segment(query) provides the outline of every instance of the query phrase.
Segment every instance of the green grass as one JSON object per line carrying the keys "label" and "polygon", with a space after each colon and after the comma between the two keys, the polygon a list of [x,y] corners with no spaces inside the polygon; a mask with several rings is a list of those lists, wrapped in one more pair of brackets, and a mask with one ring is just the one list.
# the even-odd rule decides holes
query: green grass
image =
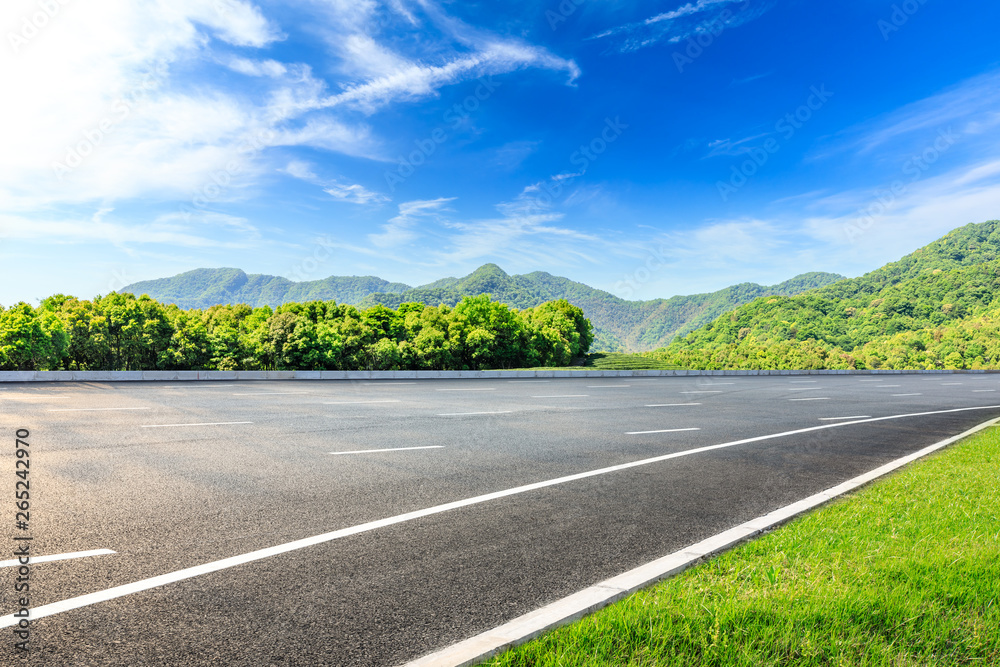
{"label": "green grass", "polygon": [[1000,431],[994,427],[856,493],[592,615],[499,656],[487,664],[499,666],[638,665],[1000,665]]}
{"label": "green grass", "polygon": [[591,353],[585,360],[582,368],[589,368],[605,370],[673,370],[681,367],[674,365],[669,365],[662,360],[637,354],[617,353]]}

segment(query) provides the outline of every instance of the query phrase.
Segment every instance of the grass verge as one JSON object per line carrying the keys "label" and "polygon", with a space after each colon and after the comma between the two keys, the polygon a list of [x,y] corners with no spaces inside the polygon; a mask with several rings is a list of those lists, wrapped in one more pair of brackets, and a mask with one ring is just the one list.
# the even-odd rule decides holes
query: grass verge
{"label": "grass verge", "polygon": [[991,428],[787,525],[583,619],[485,662],[494,666],[645,665],[1000,665],[1000,428]]}

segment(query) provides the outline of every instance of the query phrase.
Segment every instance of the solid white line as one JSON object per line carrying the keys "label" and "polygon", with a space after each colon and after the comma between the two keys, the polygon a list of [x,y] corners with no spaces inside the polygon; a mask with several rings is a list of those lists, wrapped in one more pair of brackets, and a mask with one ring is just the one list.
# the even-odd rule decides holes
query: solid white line
{"label": "solid white line", "polygon": [[238,422],[227,422],[205,423],[183,423],[173,424],[151,425],[142,425],[141,428],[154,428],[177,427],[202,426],[223,425],[250,424],[254,422],[244,421],[240,421]]}
{"label": "solid white line", "polygon": [[828,397],[810,397],[806,398],[802,398],[788,399],[790,401],[808,401],[827,400],[831,399]]}
{"label": "solid white line", "polygon": [[495,391],[495,388],[446,388],[444,389],[436,389],[436,391],[444,392],[447,391]]}
{"label": "solid white line", "polygon": [[500,414],[508,414],[513,411],[487,411],[485,412],[477,412],[455,413],[440,413],[436,416],[456,416],[477,415]]}
{"label": "solid white line", "polygon": [[831,488],[720,533],[668,555],[591,586],[470,638],[407,663],[404,667],[462,667],[479,664],[506,649],[529,641],[550,630],[567,624],[627,597],[641,589],[679,573],[707,557],[720,553],[802,514],[888,474],[914,461],[995,424],[999,420],[991,420],[954,437],[942,441]]}
{"label": "solid white line", "polygon": [[[32,565],[41,563],[58,561],[103,555],[115,554],[117,552],[107,549],[99,549],[95,550],[83,551],[52,555],[36,557],[30,555],[30,564]],[[21,564],[18,559],[0,561],[0,568],[13,567]]]}
{"label": "solid white line", "polygon": [[397,399],[385,399],[383,400],[374,400],[352,401],[324,402],[323,405],[336,405],[359,404],[388,403],[397,403],[401,401]]}
{"label": "solid white line", "polygon": [[871,417],[869,416],[848,416],[846,417],[835,417],[819,418],[820,421],[831,421],[849,419],[862,419]]}
{"label": "solid white line", "polygon": [[696,406],[703,405],[700,403],[681,403],[679,404],[652,404],[644,406],[646,407],[667,407],[688,406]]}
{"label": "solid white line", "polygon": [[[31,618],[36,619],[84,607],[191,578],[377,529],[540,489],[701,453],[816,431],[882,421],[979,410],[1000,410],[1000,405],[993,405],[903,414],[846,422],[839,422],[749,438],[677,452],[511,488],[406,513],[286,543],[180,570],[33,608]],[[19,621],[12,614],[0,618],[0,628],[10,627]]]}
{"label": "solid white line", "polygon": [[972,390],[972,393],[994,392],[997,391],[994,389],[984,389],[980,390]]}
{"label": "solid white line", "polygon": [[678,429],[672,429],[656,430],[648,431],[632,432],[628,432],[625,434],[634,435],[645,434],[668,433],[675,432],[694,431],[698,431],[702,429],[698,428],[680,428]]}
{"label": "solid white line", "polygon": [[894,394],[891,396],[897,397],[912,396],[916,396],[923,395],[920,393],[904,393],[900,394]]}
{"label": "solid white line", "polygon": [[356,454],[371,453],[386,452],[405,451],[431,449],[444,448],[444,446],[418,446],[416,447],[392,448],[384,449],[362,450],[339,452],[330,452],[329,455],[339,455]]}
{"label": "solid white line", "polygon": [[152,409],[149,407],[119,407],[115,408],[94,408],[62,409],[50,409],[47,411],[59,412],[82,411],[114,411],[137,410],[147,410]]}
{"label": "solid white line", "polygon": [[580,397],[589,397],[589,395],[535,395],[530,398],[559,398]]}

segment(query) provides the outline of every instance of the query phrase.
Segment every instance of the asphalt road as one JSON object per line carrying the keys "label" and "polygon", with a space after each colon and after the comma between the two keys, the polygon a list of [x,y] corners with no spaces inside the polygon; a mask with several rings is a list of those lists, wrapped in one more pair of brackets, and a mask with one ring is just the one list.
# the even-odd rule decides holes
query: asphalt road
{"label": "asphalt road", "polygon": [[[486,630],[573,592],[839,483],[1000,414],[1000,375],[899,375],[502,380],[215,382],[13,384],[0,386],[0,524],[0,554],[14,551],[15,430],[30,430],[31,546],[34,557],[106,549],[116,552],[31,565],[32,608],[427,508],[442,510],[389,523],[211,571],[195,570],[165,584],[36,619],[31,624],[30,665],[397,665]],[[571,480],[449,509],[442,505],[549,480],[704,447],[803,429],[813,429]],[[15,612],[15,567],[0,568],[1,613]],[[0,630],[0,662],[16,662],[10,627]]]}

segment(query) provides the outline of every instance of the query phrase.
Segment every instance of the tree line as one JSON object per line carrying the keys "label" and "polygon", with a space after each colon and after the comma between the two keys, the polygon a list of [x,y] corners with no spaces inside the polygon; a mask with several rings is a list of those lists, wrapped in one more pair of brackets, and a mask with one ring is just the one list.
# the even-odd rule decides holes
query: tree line
{"label": "tree line", "polygon": [[329,301],[290,302],[277,308],[224,305],[186,310],[142,296],[114,293],[86,300],[60,294],[47,298],[36,307],[23,302],[0,310],[0,370],[477,370],[569,365],[574,358],[586,354],[593,340],[593,328],[581,309],[562,299],[519,310],[491,300],[490,295],[467,297],[454,307],[404,303],[394,310],[380,305],[364,309]]}

